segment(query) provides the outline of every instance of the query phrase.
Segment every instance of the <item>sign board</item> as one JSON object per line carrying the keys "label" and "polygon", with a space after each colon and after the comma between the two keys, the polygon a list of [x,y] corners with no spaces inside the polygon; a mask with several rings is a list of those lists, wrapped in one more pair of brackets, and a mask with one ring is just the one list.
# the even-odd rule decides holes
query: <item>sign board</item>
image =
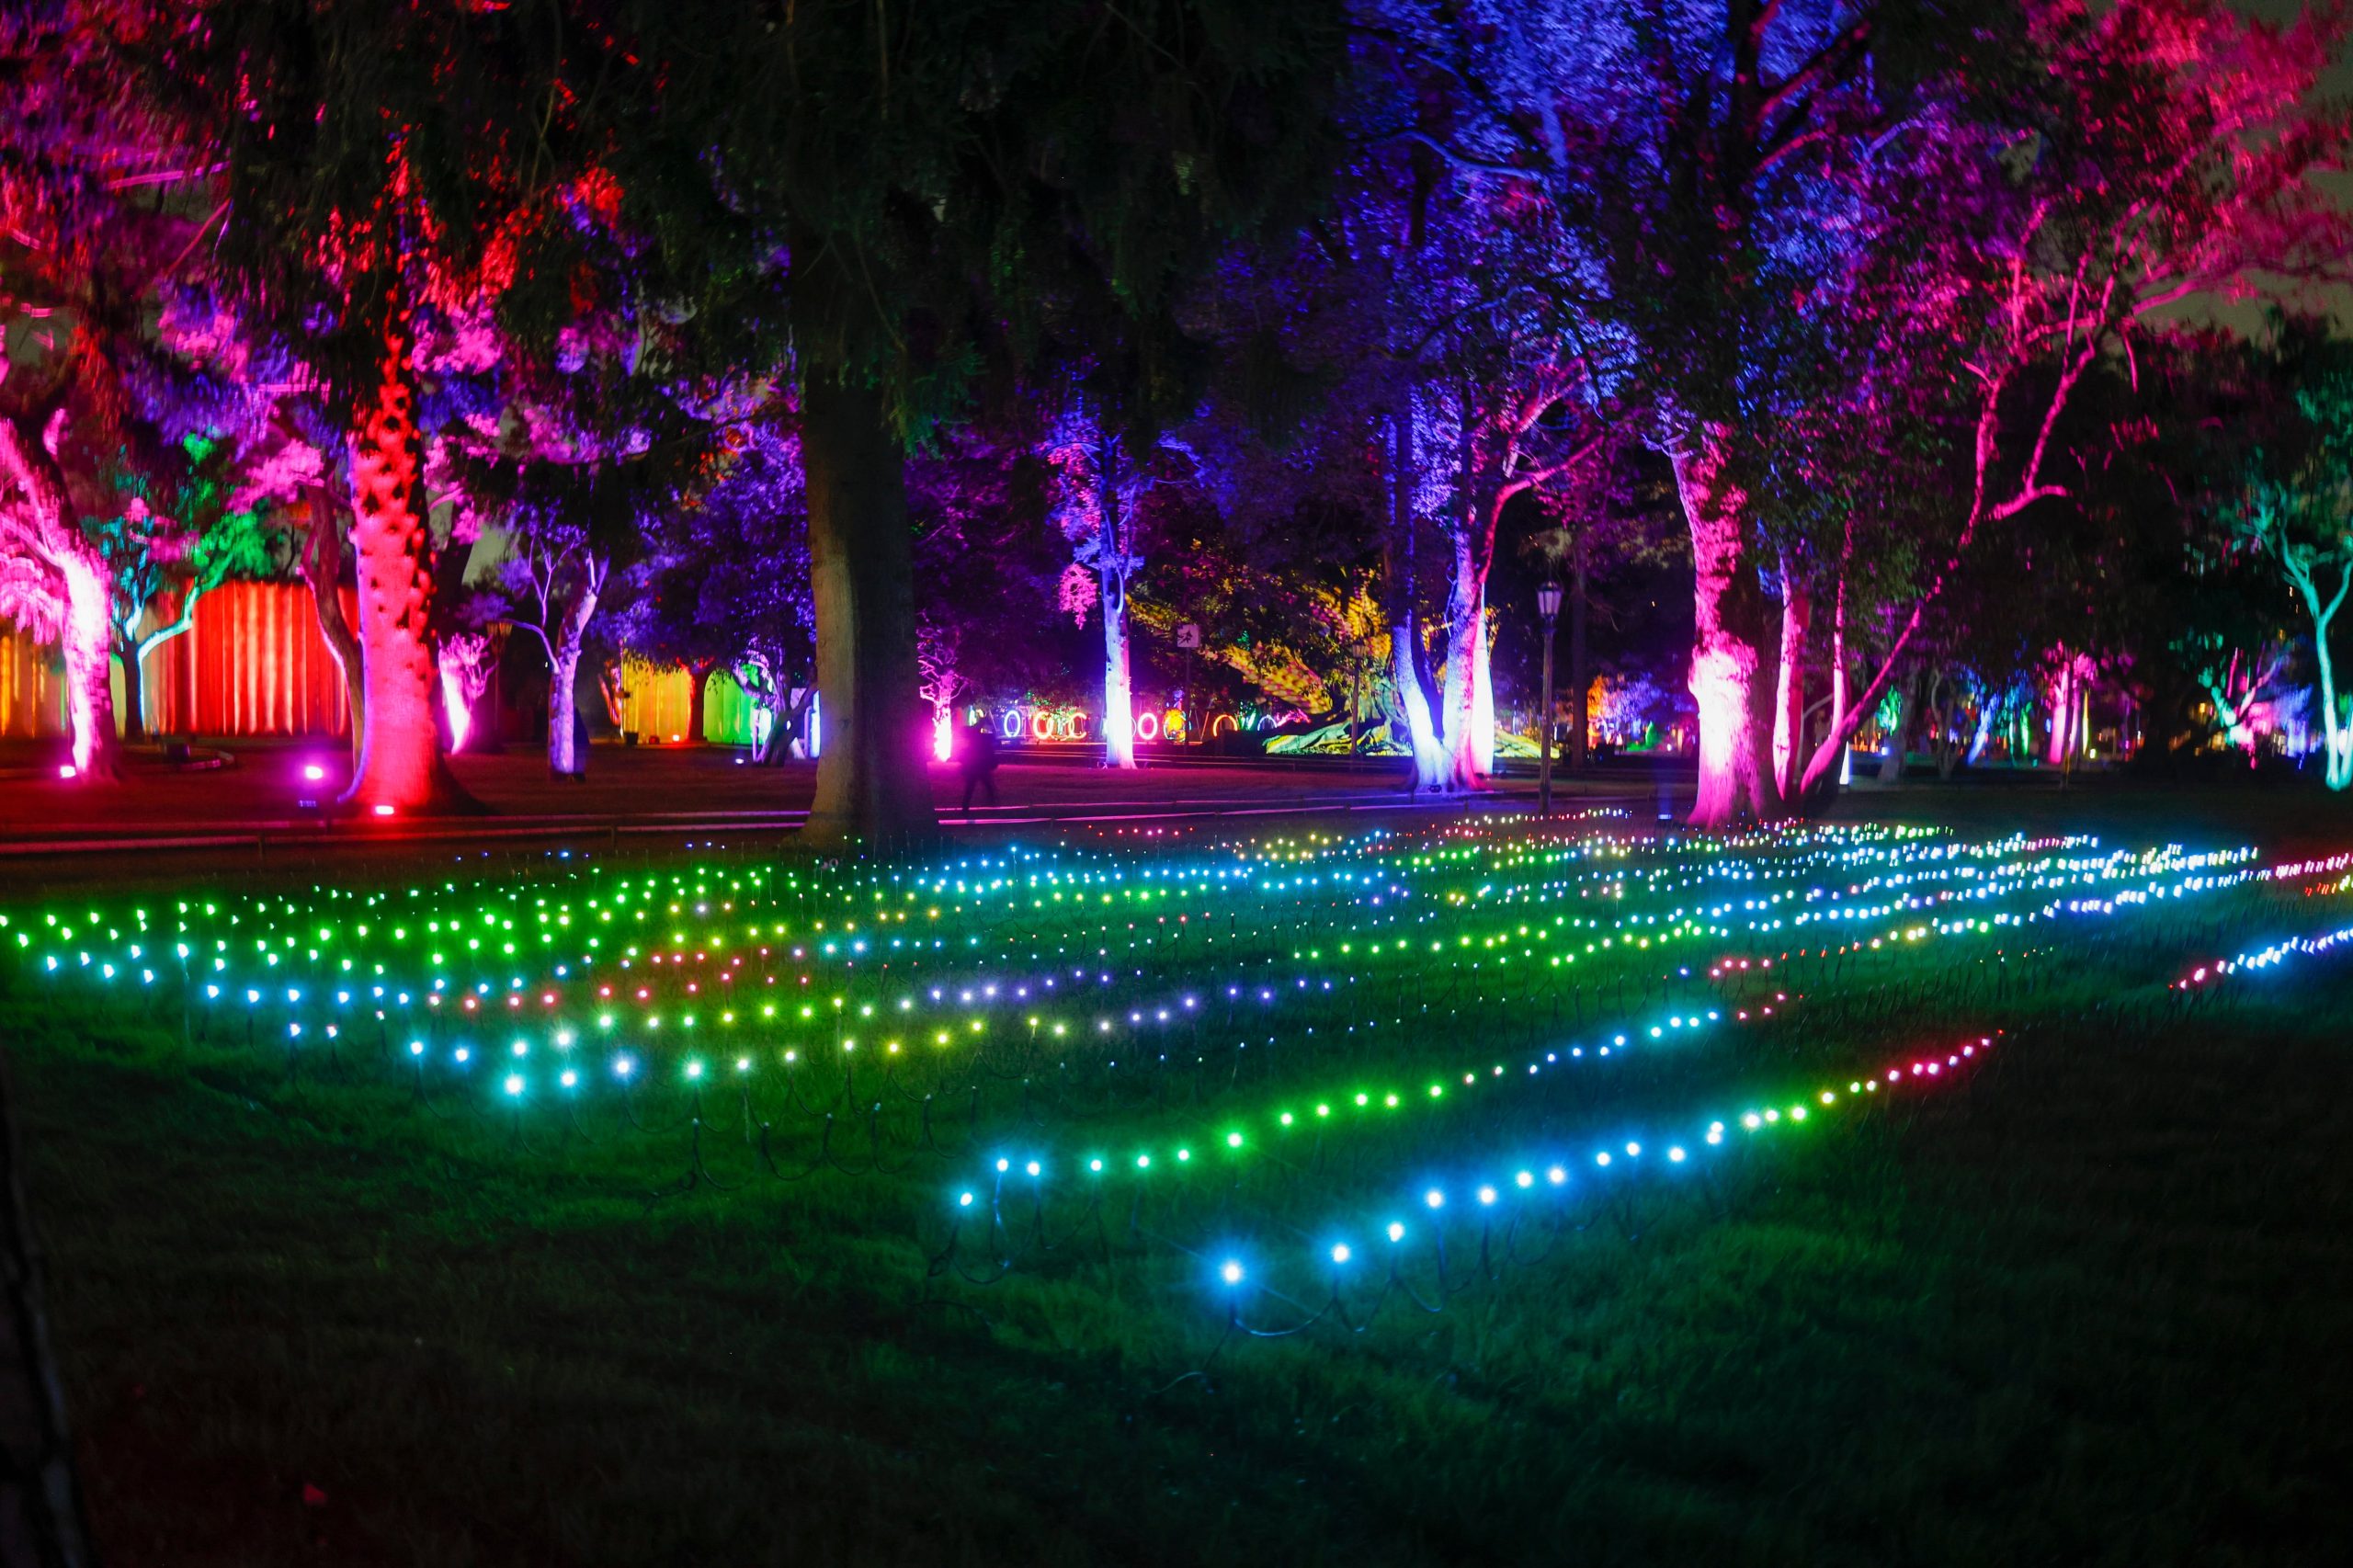
{"label": "sign board", "polygon": [[1175,644],[1179,650],[1199,650],[1202,645],[1201,629],[1198,623],[1182,623],[1176,628]]}

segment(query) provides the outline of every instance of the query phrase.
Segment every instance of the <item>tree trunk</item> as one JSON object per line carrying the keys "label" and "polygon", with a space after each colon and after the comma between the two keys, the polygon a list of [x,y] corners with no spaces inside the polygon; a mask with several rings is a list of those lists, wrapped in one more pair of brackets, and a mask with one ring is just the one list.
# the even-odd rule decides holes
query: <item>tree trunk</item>
{"label": "tree trunk", "polygon": [[557,627],[551,652],[551,680],[548,752],[551,775],[559,778],[584,778],[586,757],[578,747],[575,732],[576,684],[585,630],[596,609],[598,594],[593,579],[576,593]]}
{"label": "tree trunk", "polygon": [[573,686],[578,669],[576,650],[570,657],[559,653],[551,662],[547,744],[550,777],[560,779],[585,777],[574,741],[576,699]]}
{"label": "tree trunk", "polygon": [[113,619],[111,583],[101,563],[94,558],[74,524],[63,475],[35,418],[0,419],[0,460],[21,492],[22,524],[9,531],[18,534],[27,551],[54,574],[62,595],[63,648],[74,776],[84,780],[110,780],[119,776],[119,757],[108,664]]}
{"label": "tree trunk", "polygon": [[2334,619],[2353,591],[2353,561],[2340,566],[2339,582],[2333,596],[2324,604],[2317,585],[2308,571],[2292,574],[2313,621],[2319,703],[2322,709],[2324,745],[2324,777],[2326,787],[2338,792],[2353,786],[2353,724],[2340,710],[2329,638]]}
{"label": "tree trunk", "polygon": [[1958,761],[1959,744],[1955,730],[1955,682],[1939,668],[1927,676],[1923,704],[1922,733],[1925,744],[1940,780],[1949,780]]}
{"label": "tree trunk", "polygon": [[812,846],[898,844],[936,835],[937,817],[921,751],[923,735],[903,448],[880,392],[845,383],[821,366],[804,369],[801,446],[806,479],[819,687],[824,725],[813,803],[801,839]]}
{"label": "tree trunk", "polygon": [[1492,651],[1486,620],[1483,582],[1478,613],[1472,623],[1472,722],[1469,734],[1470,760],[1476,779],[1483,783],[1494,775],[1495,742],[1497,729],[1492,682]]}
{"label": "tree trunk", "polygon": [[1988,690],[1981,693],[1975,727],[1965,757],[1966,764],[1972,767],[1977,765],[1988,746],[1997,722],[2003,699],[2001,692]]}
{"label": "tree trunk", "polygon": [[1443,680],[1442,744],[1447,756],[1450,787],[1459,790],[1483,789],[1492,767],[1494,724],[1491,688],[1488,683],[1483,592],[1486,569],[1477,533],[1468,528],[1455,537],[1454,581],[1449,596],[1449,647]]}
{"label": "tree trunk", "polygon": [[1705,425],[1670,456],[1692,543],[1695,571],[1695,635],[1689,682],[1699,715],[1699,772],[1697,798],[1688,821],[1694,826],[1722,829],[1760,810],[1768,783],[1756,744],[1753,690],[1760,665],[1761,596],[1745,533],[1745,495],[1728,472],[1727,430]]}
{"label": "tree trunk", "polygon": [[769,766],[781,767],[790,760],[790,737],[801,733],[808,717],[813,688],[803,686],[797,698],[787,696],[781,699],[777,722],[771,725],[765,760]]}
{"label": "tree trunk", "polygon": [[1827,724],[1823,739],[1807,752],[1800,778],[1800,790],[1810,805],[1829,801],[1847,781],[1851,771],[1852,724],[1848,700],[1847,614],[1852,571],[1853,517],[1849,516],[1835,583],[1830,640],[1827,657],[1829,683]]}
{"label": "tree trunk", "polygon": [[1452,775],[1433,714],[1433,699],[1415,608],[1416,530],[1413,499],[1413,410],[1410,396],[1402,399],[1392,416],[1392,540],[1386,562],[1390,567],[1389,616],[1393,684],[1414,763],[1415,792],[1445,790],[1452,786]]}
{"label": "tree trunk", "polygon": [[61,551],[56,562],[66,587],[67,612],[63,638],[67,700],[75,777],[88,780],[111,780],[119,776],[119,759],[110,679],[110,592],[105,571],[80,551]]}
{"label": "tree trunk", "polygon": [[351,752],[356,765],[363,745],[366,723],[366,684],[362,649],[345,615],[339,593],[345,546],[343,513],[325,485],[311,487],[306,494],[312,518],[301,555],[301,570],[312,592],[317,622],[327,649],[338,667],[347,699],[351,729]]}
{"label": "tree trunk", "polygon": [[1131,553],[1129,533],[1133,521],[1122,514],[1120,478],[1123,453],[1119,438],[1107,431],[1098,434],[1096,473],[1098,529],[1097,555],[1105,653],[1103,736],[1105,767],[1136,768],[1128,587]]}
{"label": "tree trunk", "polygon": [[1804,685],[1813,609],[1810,591],[1797,575],[1789,556],[1783,552],[1778,564],[1782,602],[1772,719],[1772,803],[1778,814],[1792,814],[1805,808],[1802,770],[1808,756],[1803,736]]}
{"label": "tree trunk", "polygon": [[122,734],[126,743],[144,741],[147,735],[143,711],[143,653],[139,638],[134,634],[126,639],[119,657],[123,674]]}
{"label": "tree trunk", "polygon": [[427,628],[432,589],[427,506],[423,484],[423,442],[415,419],[405,326],[396,318],[387,324],[376,387],[358,411],[349,444],[367,724],[345,802],[373,814],[448,809],[464,800],[440,756],[435,706],[439,683]]}
{"label": "tree trunk", "polygon": [[1408,608],[1392,623],[1392,676],[1413,756],[1415,791],[1442,791],[1452,788],[1453,774],[1432,712],[1429,687],[1414,614]]}
{"label": "tree trunk", "polygon": [[1567,736],[1566,763],[1569,773],[1584,772],[1588,752],[1588,653],[1589,570],[1587,539],[1581,528],[1574,540],[1571,589],[1568,686],[1572,715]]}
{"label": "tree trunk", "polygon": [[1107,767],[1133,769],[1138,766],[1134,753],[1133,706],[1131,676],[1129,621],[1125,573],[1106,562],[1100,576],[1105,657],[1103,735],[1105,750],[1103,764]]}
{"label": "tree trunk", "polygon": [[691,746],[706,744],[707,701],[708,683],[717,666],[713,662],[690,660],[685,665],[689,676],[689,712],[682,743]]}
{"label": "tree trunk", "polygon": [[2050,718],[2045,747],[2045,765],[2053,767],[2063,767],[2068,761],[2072,749],[2075,678],[2074,660],[2063,652],[2062,662],[2052,676],[2047,699]]}

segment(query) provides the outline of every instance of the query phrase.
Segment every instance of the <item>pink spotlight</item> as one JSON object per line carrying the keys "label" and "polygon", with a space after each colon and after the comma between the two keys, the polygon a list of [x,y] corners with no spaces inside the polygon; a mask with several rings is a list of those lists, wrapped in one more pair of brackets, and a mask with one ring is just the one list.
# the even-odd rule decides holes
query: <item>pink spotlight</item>
{"label": "pink spotlight", "polygon": [[78,768],[72,762],[59,765],[58,777],[62,779],[71,779],[78,777]]}
{"label": "pink spotlight", "polygon": [[391,803],[377,803],[372,808],[373,814],[379,817],[390,817],[393,815],[395,808]]}
{"label": "pink spotlight", "polygon": [[305,765],[302,770],[302,776],[306,781],[316,783],[324,780],[326,776],[325,768],[316,763]]}

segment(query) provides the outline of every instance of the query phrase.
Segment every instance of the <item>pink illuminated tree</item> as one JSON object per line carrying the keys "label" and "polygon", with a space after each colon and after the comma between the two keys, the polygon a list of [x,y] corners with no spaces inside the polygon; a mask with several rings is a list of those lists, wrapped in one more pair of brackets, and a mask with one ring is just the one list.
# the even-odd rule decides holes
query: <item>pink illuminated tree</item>
{"label": "pink illuminated tree", "polygon": [[63,651],[73,777],[94,781],[116,776],[118,745],[108,667],[112,604],[106,565],[75,525],[74,509],[54,445],[64,422],[61,415],[40,420],[46,399],[36,395],[0,412],[0,475],[10,490],[0,505],[0,550],[16,562],[0,597],[0,610],[38,636],[57,641]]}
{"label": "pink illuminated tree", "polygon": [[476,372],[494,358],[494,308],[533,324],[551,319],[545,297],[563,298],[578,256],[577,213],[610,206],[551,82],[553,61],[514,46],[503,7],[459,6],[386,10],[368,22],[364,43],[346,40],[347,17],[324,6],[252,8],[219,2],[164,14],[143,41],[158,98],[224,199],[215,258],[226,293],[306,365],[343,449],[319,466],[318,482],[347,484],[363,685],[358,756],[345,801],[379,813],[439,809],[462,799],[438,746],[439,685],[431,634],[436,579],[428,438],[448,412],[426,406],[449,375]]}
{"label": "pink illuminated tree", "polygon": [[[221,215],[196,189],[182,148],[140,97],[102,11],[90,6],[12,7],[0,17],[0,68],[9,85],[8,112],[0,127],[0,320],[11,342],[0,371],[0,551],[19,562],[9,590],[13,616],[56,637],[63,653],[74,773],[89,780],[116,775],[117,734],[108,662],[118,612],[109,562],[82,519],[126,517],[131,509],[116,483],[136,466],[156,473],[170,466],[140,404],[138,381],[163,349],[151,321],[164,290],[199,265],[199,248]],[[152,542],[172,549],[159,524]],[[153,461],[126,465],[126,454]]]}

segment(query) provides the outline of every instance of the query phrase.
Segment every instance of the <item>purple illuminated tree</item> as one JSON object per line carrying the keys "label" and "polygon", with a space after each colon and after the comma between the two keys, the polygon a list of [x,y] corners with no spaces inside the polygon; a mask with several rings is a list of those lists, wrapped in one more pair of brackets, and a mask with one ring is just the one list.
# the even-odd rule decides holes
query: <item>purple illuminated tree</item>
{"label": "purple illuminated tree", "polygon": [[[1420,112],[1427,97],[1392,41],[1369,48],[1350,129],[1372,145],[1343,173],[1341,201],[1306,228],[1288,253],[1269,259],[1256,286],[1254,313],[1282,321],[1282,351],[1320,384],[1322,407],[1297,443],[1317,453],[1322,472],[1311,485],[1275,483],[1276,494],[1321,494],[1385,523],[1381,591],[1389,663],[1381,699],[1414,757],[1416,790],[1478,789],[1492,769],[1495,734],[1491,647],[1495,619],[1486,594],[1503,515],[1518,499],[1574,483],[1601,448],[1608,406],[1591,345],[1560,327],[1561,229],[1545,205],[1455,181],[1427,147],[1401,145],[1394,131]],[[1256,472],[1246,483],[1222,477],[1219,490],[1248,495],[1268,488]]]}
{"label": "purple illuminated tree", "polygon": [[1090,608],[1099,614],[1104,652],[1102,681],[1104,766],[1116,768],[1135,768],[1131,638],[1131,593],[1145,562],[1144,550],[1153,494],[1163,487],[1183,485],[1194,477],[1199,461],[1189,446],[1173,433],[1142,437],[1125,433],[1080,395],[1049,435],[1046,456],[1052,476],[1052,518],[1071,547],[1073,563],[1058,602],[1082,625]]}
{"label": "purple illuminated tree", "polygon": [[[509,338],[503,358],[506,401],[497,420],[454,426],[449,468],[475,508],[498,528],[506,552],[472,616],[501,619],[536,641],[549,667],[548,757],[552,777],[579,780],[587,768],[577,705],[580,665],[600,603],[620,581],[615,567],[637,557],[667,513],[707,506],[706,488],[743,477],[739,472],[722,479],[744,434],[708,416],[718,411],[681,393],[655,370],[648,334],[622,309],[581,312],[557,334],[556,355],[543,359]],[[708,574],[724,574],[729,556],[715,547],[705,551]]]}
{"label": "purple illuminated tree", "polygon": [[[943,431],[908,464],[921,697],[932,708],[931,755],[942,762],[952,756],[957,735],[955,706],[1059,683],[1069,670],[1087,668],[1103,643],[1079,636],[1058,592],[1073,563],[1070,544],[1051,519],[1057,481],[1041,451],[1043,433],[1035,401],[1011,389],[953,431]],[[1100,589],[1090,579],[1081,598],[1092,604]]]}
{"label": "purple illuminated tree", "polygon": [[[1979,528],[2057,493],[2047,468],[2058,418],[2092,366],[2121,352],[2150,312],[2268,268],[2295,273],[2327,266],[2340,222],[2312,196],[2303,176],[2332,153],[2335,130],[2303,105],[2333,40],[2332,23],[2270,31],[2194,0],[2148,0],[2091,13],[2067,0],[1969,17],[1864,3],[1794,8],[1740,0],[1635,19],[1602,4],[1401,8],[1434,105],[1407,134],[1482,188],[1541,198],[1572,237],[1563,325],[1585,341],[1621,347],[1654,413],[1654,438],[1674,463],[1693,546],[1696,623],[1691,680],[1701,728],[1697,824],[1799,810],[1833,778],[1845,745],[1905,665],[1923,618]],[[1878,466],[1891,450],[1943,445],[1952,502],[1915,538],[1923,561],[1875,660],[1858,674],[1849,630],[1880,615],[1854,572],[1880,519],[1842,517],[1826,536],[1773,535],[1774,488],[1836,462],[1837,431],[1849,456]],[[1824,665],[1831,694],[1821,733],[1800,733],[1809,674]],[[1829,648],[1813,653],[1813,603],[1831,601]]]}
{"label": "purple illuminated tree", "polygon": [[626,574],[632,597],[611,630],[615,640],[643,658],[685,668],[690,678],[689,739],[700,743],[708,684],[712,673],[727,669],[764,717],[754,730],[759,760],[782,761],[790,740],[804,737],[814,687],[812,613],[809,594],[805,485],[789,410],[779,405],[748,408],[709,432],[688,471],[676,475],[658,506],[649,496],[644,552]]}

